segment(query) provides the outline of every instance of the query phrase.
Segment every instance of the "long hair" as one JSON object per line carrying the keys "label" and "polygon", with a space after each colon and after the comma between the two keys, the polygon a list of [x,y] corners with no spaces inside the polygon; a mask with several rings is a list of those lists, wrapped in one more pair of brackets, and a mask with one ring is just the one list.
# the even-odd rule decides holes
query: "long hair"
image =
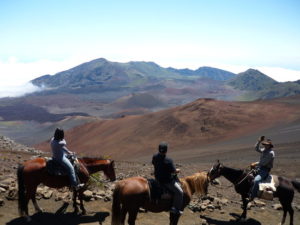
{"label": "long hair", "polygon": [[56,128],[54,135],[54,139],[58,141],[65,139],[64,138],[64,130],[60,128]]}

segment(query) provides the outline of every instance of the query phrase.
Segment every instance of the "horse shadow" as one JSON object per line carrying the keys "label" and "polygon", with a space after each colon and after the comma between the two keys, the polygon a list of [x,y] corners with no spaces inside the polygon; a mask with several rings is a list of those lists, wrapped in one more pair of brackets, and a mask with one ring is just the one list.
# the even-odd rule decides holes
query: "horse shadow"
{"label": "horse shadow", "polygon": [[250,218],[244,221],[238,221],[237,219],[241,218],[238,215],[234,213],[230,213],[231,216],[235,218],[235,219],[227,221],[223,220],[214,219],[206,216],[202,216],[200,217],[206,220],[208,224],[213,225],[263,225],[260,222],[254,219]]}
{"label": "horse shadow", "polygon": [[103,225],[102,224],[105,220],[108,215],[109,217],[109,212],[103,212],[89,213],[93,215],[83,215],[72,213],[65,213],[66,210],[68,206],[68,203],[64,203],[63,206],[58,209],[55,213],[51,213],[47,212],[37,213],[31,216],[30,215],[31,221],[27,222],[24,217],[20,217],[12,220],[5,224],[8,225],[42,225],[40,224],[47,225],[78,225],[84,223],[90,223],[99,222],[99,225]]}

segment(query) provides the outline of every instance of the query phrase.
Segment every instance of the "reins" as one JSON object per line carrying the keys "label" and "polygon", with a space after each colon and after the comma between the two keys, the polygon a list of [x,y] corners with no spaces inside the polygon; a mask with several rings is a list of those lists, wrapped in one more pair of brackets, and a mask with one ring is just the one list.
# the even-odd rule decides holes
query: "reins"
{"label": "reins", "polygon": [[237,183],[233,185],[235,186],[239,185],[254,171],[254,169],[251,169],[246,175],[243,179],[242,179]]}

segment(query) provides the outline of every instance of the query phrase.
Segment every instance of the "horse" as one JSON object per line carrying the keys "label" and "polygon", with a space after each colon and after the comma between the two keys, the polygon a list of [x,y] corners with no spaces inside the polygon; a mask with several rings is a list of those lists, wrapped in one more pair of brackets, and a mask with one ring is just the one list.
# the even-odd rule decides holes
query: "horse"
{"label": "horse", "polygon": [[[245,220],[247,215],[247,206],[249,202],[249,197],[250,189],[252,185],[254,177],[249,175],[252,173],[247,170],[245,170],[230,168],[225,166],[218,161],[210,170],[209,176],[212,181],[218,177],[223,176],[233,184],[235,188],[235,191],[241,195],[243,206],[242,205],[243,212],[238,220]],[[283,225],[285,222],[287,212],[289,212],[290,218],[290,225],[293,225],[293,217],[294,211],[292,207],[292,203],[294,195],[294,188],[300,193],[300,182],[293,180],[280,176],[273,175],[278,178],[278,185],[275,192],[273,193],[274,197],[278,198],[282,206],[283,210],[283,217],[280,224]]]}
{"label": "horse", "polygon": [[[19,212],[21,216],[25,216],[29,220],[28,209],[28,203],[30,199],[32,200],[34,207],[37,212],[42,212],[42,209],[38,205],[35,197],[38,185],[42,183],[47,186],[53,188],[61,188],[66,186],[70,186],[69,180],[67,176],[58,176],[52,175],[47,172],[46,165],[47,159],[42,157],[38,157],[24,162],[23,164],[20,164],[17,170],[18,190],[18,202]],[[82,158],[78,158],[79,167],[79,171],[77,174],[80,182],[85,184],[88,182],[90,175],[99,171],[103,171],[106,176],[110,181],[114,181],[116,179],[114,167],[114,161],[112,160],[101,158],[91,158],[86,157]],[[82,210],[82,214],[86,214],[86,211],[83,205],[83,196],[84,188],[77,191],[74,189],[73,196],[73,200],[74,212],[78,214],[78,207],[76,203],[77,194],[80,201],[80,209]]]}
{"label": "horse", "polygon": [[[172,198],[155,200],[151,199],[150,188],[148,180],[142,177],[132,177],[122,180],[117,183],[113,192],[112,214],[112,218],[111,225],[124,225],[127,212],[128,214],[128,225],[135,225],[135,221],[140,207],[148,211],[155,212],[170,211],[172,203]],[[203,194],[207,194],[209,180],[207,172],[200,172],[180,179],[181,186],[184,192],[183,208],[187,206],[191,199],[194,193]],[[170,225],[177,225],[180,215],[170,213]]]}

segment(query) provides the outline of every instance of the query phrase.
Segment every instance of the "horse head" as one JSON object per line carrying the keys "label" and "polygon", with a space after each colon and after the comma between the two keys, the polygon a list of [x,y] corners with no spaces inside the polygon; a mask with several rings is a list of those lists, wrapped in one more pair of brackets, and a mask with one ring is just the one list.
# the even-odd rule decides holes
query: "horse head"
{"label": "horse head", "polygon": [[107,160],[108,162],[104,168],[103,171],[106,177],[110,179],[110,181],[115,181],[116,179],[115,171],[114,166],[114,160]]}
{"label": "horse head", "polygon": [[107,178],[111,181],[115,181],[116,179],[115,171],[114,166],[114,161],[109,159],[105,159],[101,157],[99,158],[93,158],[85,157],[80,159],[80,161],[82,161],[84,165],[88,170],[90,174],[91,174],[95,173],[99,171],[103,171],[103,172]]}
{"label": "horse head", "polygon": [[212,181],[217,178],[221,176],[221,174],[223,166],[218,159],[217,162],[213,165],[208,174],[210,181]]}

